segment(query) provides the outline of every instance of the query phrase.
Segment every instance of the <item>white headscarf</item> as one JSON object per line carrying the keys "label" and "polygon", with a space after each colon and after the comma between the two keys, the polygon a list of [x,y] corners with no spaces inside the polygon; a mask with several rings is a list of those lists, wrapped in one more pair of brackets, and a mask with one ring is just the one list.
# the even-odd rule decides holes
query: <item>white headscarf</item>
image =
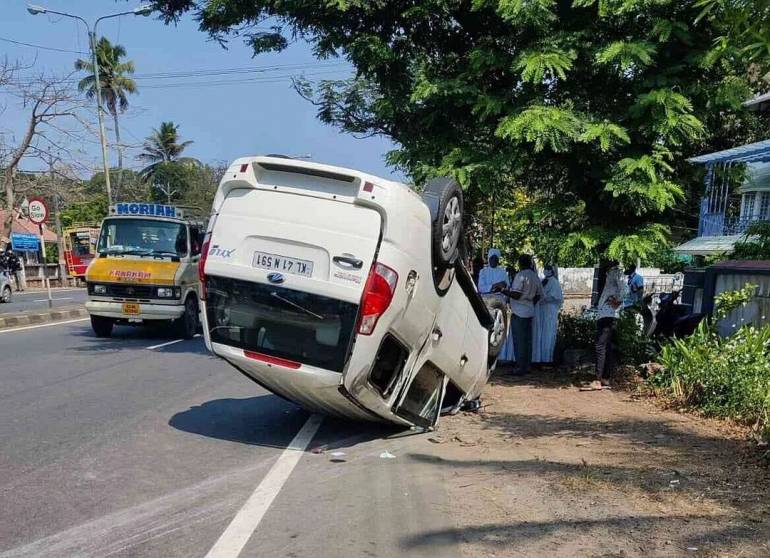
{"label": "white headscarf", "polygon": [[488,252],[488,261],[491,257],[496,256],[497,256],[499,260],[501,257],[501,253],[499,249],[495,248],[490,248]]}

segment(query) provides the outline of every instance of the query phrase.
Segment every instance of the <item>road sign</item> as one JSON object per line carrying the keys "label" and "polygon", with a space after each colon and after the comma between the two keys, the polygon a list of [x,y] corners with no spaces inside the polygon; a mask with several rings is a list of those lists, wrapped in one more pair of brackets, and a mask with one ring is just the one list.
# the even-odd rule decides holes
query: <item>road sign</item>
{"label": "road sign", "polygon": [[10,236],[11,240],[12,249],[19,251],[28,251],[37,252],[40,248],[40,241],[38,236],[34,234],[13,232]]}
{"label": "road sign", "polygon": [[44,201],[39,198],[34,198],[29,201],[28,210],[29,218],[32,223],[40,225],[45,222],[48,216],[48,209]]}

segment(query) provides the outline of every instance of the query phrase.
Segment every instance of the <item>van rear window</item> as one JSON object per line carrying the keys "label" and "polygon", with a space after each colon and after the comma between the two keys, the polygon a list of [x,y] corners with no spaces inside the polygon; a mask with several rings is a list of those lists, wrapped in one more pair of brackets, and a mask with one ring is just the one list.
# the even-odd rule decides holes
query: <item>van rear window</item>
{"label": "van rear window", "polygon": [[233,346],[342,373],[344,368],[358,309],[358,305],[327,297],[268,284],[262,284],[220,277],[208,276],[207,281],[207,318],[212,342]]}

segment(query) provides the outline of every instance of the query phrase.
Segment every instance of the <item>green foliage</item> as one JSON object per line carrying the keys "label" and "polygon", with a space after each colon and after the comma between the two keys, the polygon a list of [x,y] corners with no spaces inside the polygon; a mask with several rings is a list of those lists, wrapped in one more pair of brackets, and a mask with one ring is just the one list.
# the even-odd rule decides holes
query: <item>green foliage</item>
{"label": "green foliage", "polygon": [[645,263],[647,266],[659,268],[662,273],[669,274],[683,272],[685,268],[690,262],[690,257],[681,255],[670,248],[666,248],[657,251],[649,256]]}
{"label": "green foliage", "polygon": [[614,41],[603,48],[597,53],[596,58],[597,62],[601,64],[615,64],[623,73],[635,68],[647,67],[653,63],[653,57],[656,52],[656,46],[646,41],[635,41],[631,42],[623,41]]}
{"label": "green foliage", "polygon": [[522,54],[514,65],[515,69],[521,72],[521,79],[530,83],[541,83],[545,80],[551,80],[556,78],[567,79],[567,72],[571,69],[577,54],[573,51],[565,51],[554,49],[542,51],[529,51]]}
{"label": "green foliage", "polygon": [[580,349],[590,351],[594,351],[596,336],[596,323],[594,320],[575,314],[563,312],[559,314],[557,336],[557,344],[562,350],[567,349]]}
{"label": "green foliage", "polygon": [[749,283],[747,283],[741,289],[733,291],[726,291],[716,296],[714,300],[715,303],[714,318],[717,322],[728,316],[734,310],[746,306],[756,293],[757,285]]}
{"label": "green foliage", "polygon": [[693,335],[683,339],[674,339],[662,348],[659,359],[664,369],[651,378],[651,384],[667,390],[676,398],[686,404],[698,407],[709,415],[732,418],[747,423],[757,424],[767,432],[770,409],[770,325],[759,328],[744,326],[729,338],[721,338],[703,321]]}
{"label": "green foliage", "polygon": [[[144,142],[143,150],[136,158],[150,163],[139,172],[139,176],[151,185],[164,188],[167,194],[174,190],[180,195],[185,182],[184,178],[188,167],[200,164],[196,159],[180,156],[183,152],[193,141],[180,141],[179,130],[179,125],[170,122],[162,122],[158,129],[154,129],[151,135]],[[154,191],[151,195],[158,195]],[[168,201],[169,195],[164,198]]]}
{"label": "green foliage", "polygon": [[[454,175],[479,203],[470,205],[478,237],[488,239],[493,225],[502,231],[501,219],[511,220],[503,232],[514,250],[526,246],[574,262],[594,263],[598,256],[611,254],[652,256],[668,244],[667,231],[675,227],[694,228],[697,208],[684,205],[702,193],[702,182],[687,157],[756,140],[767,128],[761,117],[743,110],[738,99],[748,88],[748,65],[725,48],[718,57],[711,56],[723,31],[711,18],[695,21],[701,9],[692,4],[653,0],[493,0],[409,2],[307,1],[159,0],[153,4],[169,22],[190,11],[211,36],[222,41],[267,20],[271,26],[269,40],[252,42],[255,53],[281,50],[297,37],[309,42],[320,60],[340,56],[356,68],[350,79],[296,83],[297,91],[316,106],[319,119],[350,134],[388,136],[398,145],[387,160],[419,182],[440,174]],[[500,219],[488,218],[493,192]]]}
{"label": "green foliage", "polygon": [[93,195],[86,201],[73,203],[62,210],[61,218],[63,227],[67,227],[78,224],[83,224],[98,225],[108,212],[108,207],[106,194],[101,194],[97,195]]}
{"label": "green foliage", "polygon": [[734,250],[731,255],[731,259],[744,260],[770,260],[770,221],[758,221],[750,224],[744,236],[741,241],[735,244]]}
{"label": "green foliage", "polygon": [[572,142],[579,137],[582,121],[572,110],[557,107],[540,105],[530,107],[515,115],[504,118],[498,128],[497,133],[500,137],[533,143],[535,152],[541,151],[547,147],[554,152],[566,151]]}
{"label": "green foliage", "polygon": [[626,310],[619,315],[615,337],[615,348],[619,363],[633,365],[637,365],[648,362],[655,358],[656,352],[654,342],[649,338],[644,335],[641,326],[641,319],[636,311]]}

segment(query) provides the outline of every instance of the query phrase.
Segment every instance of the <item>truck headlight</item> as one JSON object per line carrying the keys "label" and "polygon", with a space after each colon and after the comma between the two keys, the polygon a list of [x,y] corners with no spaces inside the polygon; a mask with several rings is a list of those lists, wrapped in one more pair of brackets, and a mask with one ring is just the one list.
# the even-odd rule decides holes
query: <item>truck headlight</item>
{"label": "truck headlight", "polygon": [[160,298],[178,298],[179,294],[179,289],[172,287],[158,287],[157,290],[157,296]]}
{"label": "truck headlight", "polygon": [[93,285],[93,293],[98,295],[99,294],[107,294],[107,289],[106,285],[102,285],[96,284],[97,285]]}

